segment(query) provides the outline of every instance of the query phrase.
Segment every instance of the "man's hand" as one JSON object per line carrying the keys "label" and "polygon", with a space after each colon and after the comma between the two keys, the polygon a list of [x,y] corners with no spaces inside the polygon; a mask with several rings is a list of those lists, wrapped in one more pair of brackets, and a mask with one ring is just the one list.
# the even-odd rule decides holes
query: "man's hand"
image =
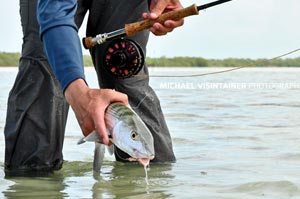
{"label": "man's hand", "polygon": [[107,145],[109,144],[109,139],[107,134],[106,129],[104,118],[104,114],[106,109],[111,103],[116,101],[121,102],[127,105],[128,101],[127,95],[121,93],[110,89],[90,89],[82,79],[77,79],[70,84],[65,91],[65,95],[66,99],[71,106],[75,114],[82,131],[85,136],[86,136],[90,133],[95,130],[99,133],[100,137],[103,139],[103,143]]}
{"label": "man's hand", "polygon": [[[183,7],[179,1],[180,0],[151,0],[150,9],[151,14],[147,13],[143,13],[144,20],[145,19],[157,19],[162,13],[170,11],[182,9]],[[158,23],[154,23],[150,30],[154,35],[158,36],[167,34],[169,32],[173,32],[171,31],[175,28],[183,25],[184,21],[183,19],[182,19],[178,21],[168,20],[166,21],[162,24]]]}

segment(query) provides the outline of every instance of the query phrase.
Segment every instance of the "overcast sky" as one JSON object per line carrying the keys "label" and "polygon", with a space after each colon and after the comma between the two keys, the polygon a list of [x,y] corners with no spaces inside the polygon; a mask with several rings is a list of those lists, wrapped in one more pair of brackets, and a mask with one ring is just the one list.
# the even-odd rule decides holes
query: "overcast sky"
{"label": "overcast sky", "polygon": [[[185,19],[185,25],[162,37],[151,36],[147,51],[148,57],[158,57],[165,56],[169,57],[178,56],[200,56],[206,58],[226,58],[230,57],[245,58],[271,58],[283,53],[300,48],[300,27],[299,23],[300,15],[300,0],[235,0],[200,12],[199,16],[193,16]],[[20,52],[22,40],[22,35],[19,14],[19,1],[15,0],[7,0],[2,2],[0,10],[0,22],[1,26],[0,37],[0,51],[11,52]],[[186,7],[194,3],[198,5],[210,2],[209,0],[194,1],[190,0],[181,0],[182,4]],[[299,52],[288,57],[300,57]],[[81,38],[82,36],[84,31],[80,31]],[[87,50],[83,52],[87,55]]]}

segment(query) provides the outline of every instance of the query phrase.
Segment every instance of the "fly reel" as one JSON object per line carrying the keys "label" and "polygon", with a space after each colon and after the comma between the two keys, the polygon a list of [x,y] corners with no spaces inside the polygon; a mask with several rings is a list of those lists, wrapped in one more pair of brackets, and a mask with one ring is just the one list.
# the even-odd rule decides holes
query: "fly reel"
{"label": "fly reel", "polygon": [[103,66],[107,71],[111,75],[116,78],[125,79],[137,74],[142,68],[144,64],[144,55],[143,51],[139,45],[139,44],[134,41],[129,39],[120,38],[118,39],[112,40],[108,46],[104,54]]}

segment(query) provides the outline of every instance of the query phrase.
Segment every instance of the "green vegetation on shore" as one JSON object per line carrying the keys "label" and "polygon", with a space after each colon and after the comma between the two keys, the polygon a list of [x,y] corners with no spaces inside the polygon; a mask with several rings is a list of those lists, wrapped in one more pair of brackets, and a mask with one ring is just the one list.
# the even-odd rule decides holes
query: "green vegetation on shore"
{"label": "green vegetation on shore", "polygon": [[[272,60],[260,59],[240,59],[236,58],[218,59],[207,59],[199,57],[177,57],[169,58],[165,57],[155,58],[149,58],[149,56],[146,60],[148,66],[157,67],[165,67],[169,66],[182,67],[209,67],[213,66],[228,67],[236,67],[240,66],[247,67],[260,67],[264,66],[285,67],[300,67],[300,58],[276,59]],[[20,53],[10,53],[0,52],[0,66],[18,66],[19,59],[20,57]],[[89,55],[84,55],[84,62],[85,66],[92,66],[92,61]]]}
{"label": "green vegetation on shore", "polygon": [[161,57],[159,58],[147,58],[147,65],[152,66],[158,66],[162,67],[169,66],[176,66],[199,67],[211,67],[215,66],[226,67],[237,67],[241,66],[246,67],[263,67],[267,66],[282,67],[300,67],[300,58],[286,59],[276,59],[272,60],[262,59],[241,59],[237,58],[217,59],[206,59],[199,57],[177,57],[171,58]]}
{"label": "green vegetation on shore", "polygon": [[20,57],[20,53],[10,53],[0,52],[0,66],[18,66],[19,59]]}
{"label": "green vegetation on shore", "polygon": [[[20,53],[12,53],[0,52],[0,66],[18,66],[20,57]],[[85,66],[93,66],[92,61],[89,55],[84,55],[84,62]]]}

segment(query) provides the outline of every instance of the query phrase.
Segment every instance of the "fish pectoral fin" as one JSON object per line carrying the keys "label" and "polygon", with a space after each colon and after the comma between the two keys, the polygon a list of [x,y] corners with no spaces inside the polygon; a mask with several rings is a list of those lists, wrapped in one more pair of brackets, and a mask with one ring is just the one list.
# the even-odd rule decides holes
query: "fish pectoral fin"
{"label": "fish pectoral fin", "polygon": [[105,145],[101,144],[97,142],[95,142],[94,158],[93,165],[93,170],[96,172],[100,172],[103,162],[105,151]]}
{"label": "fish pectoral fin", "polygon": [[77,143],[78,145],[81,144],[85,143],[86,142],[97,142],[101,143],[102,140],[100,139],[98,133],[95,131],[92,132],[87,136],[80,139]]}
{"label": "fish pectoral fin", "polygon": [[79,141],[78,139],[77,145],[78,145],[82,144],[86,142],[85,139],[85,137],[81,138]]}

